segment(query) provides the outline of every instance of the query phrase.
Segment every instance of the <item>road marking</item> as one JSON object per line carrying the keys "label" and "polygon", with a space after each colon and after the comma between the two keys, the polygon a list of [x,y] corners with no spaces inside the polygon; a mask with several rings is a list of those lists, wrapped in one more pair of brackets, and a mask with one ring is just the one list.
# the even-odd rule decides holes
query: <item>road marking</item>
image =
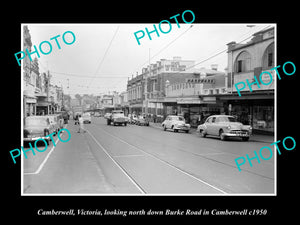
{"label": "road marking", "polygon": [[[38,172],[40,172],[47,161],[49,157],[53,151],[56,146],[54,146],[54,144],[51,149],[43,161],[40,165],[39,167],[35,172],[31,173],[23,173],[23,175],[35,175],[40,173]],[[58,145],[57,144],[59,140],[58,137],[55,143],[55,145]]]}
{"label": "road marking", "polygon": [[204,181],[199,178],[196,177],[173,165],[151,154],[129,143],[118,137],[107,132],[103,129],[99,127],[101,130],[110,136],[115,138],[124,143],[131,146],[136,149],[146,154],[151,157],[156,159],[165,164],[183,173],[188,176],[197,180],[203,183],[220,192],[224,194],[228,194],[226,192]]}
{"label": "road marking", "polygon": [[130,155],[120,155],[112,156],[116,158],[127,157],[137,157],[144,156],[146,155],[137,154],[134,154]]}
{"label": "road marking", "polygon": [[[55,146],[54,143],[51,149],[43,161],[35,172],[29,173],[25,173],[24,171],[23,175],[34,175],[39,174],[43,167],[46,163],[51,154],[57,145],[59,140],[58,136],[56,141],[55,142]],[[65,134],[64,133],[63,130],[61,133]],[[63,127],[65,128],[68,126]]]}
{"label": "road marking", "polygon": [[142,194],[146,194],[146,193],[132,178],[121,166],[118,162],[113,159],[112,157],[107,151],[96,139],[90,132],[89,130],[86,130],[89,134],[100,147],[105,153],[117,166],[127,177],[136,187]]}

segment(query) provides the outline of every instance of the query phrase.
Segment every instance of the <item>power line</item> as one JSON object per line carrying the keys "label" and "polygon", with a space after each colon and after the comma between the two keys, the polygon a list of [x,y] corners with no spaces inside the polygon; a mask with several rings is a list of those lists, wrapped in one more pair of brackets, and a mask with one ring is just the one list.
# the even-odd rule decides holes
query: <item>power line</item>
{"label": "power line", "polygon": [[[192,24],[191,26],[177,37],[161,49],[155,54],[151,57],[150,56],[150,60],[157,56],[159,54],[164,50],[167,48],[173,43],[186,33],[194,26]],[[149,62],[149,59],[146,61],[140,66],[137,68],[139,69],[147,63]]]}
{"label": "power line", "polygon": [[[223,50],[203,60],[189,67],[187,67],[185,71],[180,71],[177,73],[181,73],[184,72],[189,69],[195,67],[195,66],[207,61],[227,51],[228,50],[227,48]],[[251,36],[248,37],[238,42],[237,44],[239,44],[249,39],[254,35],[252,33]],[[272,25],[269,25],[256,32],[255,33],[262,31],[269,28]]]}
{"label": "power line", "polygon": [[104,54],[101,61],[98,66],[95,73],[94,77],[90,82],[88,86],[90,86],[90,85],[94,79],[97,75],[97,74],[101,67],[104,61],[104,59],[105,59],[108,52],[115,37],[119,29],[119,26],[118,26],[114,33],[114,34]]}
{"label": "power line", "polygon": [[99,77],[99,74],[93,75],[95,76],[90,76],[82,74],[66,73],[62,72],[50,71],[50,73],[56,74],[69,76],[81,78],[81,77],[84,78],[94,78],[98,79],[105,78],[122,78],[124,79],[129,77],[119,76],[114,75],[110,76],[103,76]]}

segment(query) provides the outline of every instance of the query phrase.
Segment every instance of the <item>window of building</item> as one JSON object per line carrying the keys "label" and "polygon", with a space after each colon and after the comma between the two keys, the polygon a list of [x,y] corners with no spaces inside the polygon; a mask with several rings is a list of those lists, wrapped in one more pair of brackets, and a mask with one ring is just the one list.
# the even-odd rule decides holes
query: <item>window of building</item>
{"label": "window of building", "polygon": [[246,51],[242,51],[244,52],[240,53],[236,60],[235,69],[235,70],[237,73],[250,71],[251,69],[251,55]]}
{"label": "window of building", "polygon": [[262,60],[262,69],[266,70],[267,69],[274,67],[274,43],[271,43],[266,49],[263,55]]}

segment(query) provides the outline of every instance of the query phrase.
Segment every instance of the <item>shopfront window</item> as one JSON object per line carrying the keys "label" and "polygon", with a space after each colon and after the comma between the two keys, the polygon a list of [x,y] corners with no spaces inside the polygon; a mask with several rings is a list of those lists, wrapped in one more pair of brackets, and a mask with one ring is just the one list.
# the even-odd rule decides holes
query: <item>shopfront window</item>
{"label": "shopfront window", "polygon": [[267,131],[274,132],[274,106],[253,106],[253,128],[256,129]]}

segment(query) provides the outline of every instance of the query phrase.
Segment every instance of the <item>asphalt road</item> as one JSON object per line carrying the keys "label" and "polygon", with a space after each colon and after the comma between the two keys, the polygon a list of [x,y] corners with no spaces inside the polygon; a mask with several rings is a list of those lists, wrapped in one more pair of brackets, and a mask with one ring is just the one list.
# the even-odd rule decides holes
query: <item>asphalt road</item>
{"label": "asphalt road", "polygon": [[[92,124],[85,124],[86,133],[77,133],[78,127],[74,125],[74,120],[70,121],[66,127],[71,133],[71,140],[65,143],[58,141],[55,136],[56,147],[52,143],[44,153],[36,152],[36,156],[29,152],[27,159],[23,158],[23,194],[30,194],[163,194],[201,194],[205,195],[248,194],[274,194],[274,157],[267,161],[261,160],[260,164],[254,159],[252,168],[248,163],[242,166],[242,172],[238,171],[234,159],[244,155],[254,156],[253,151],[270,144],[264,141],[250,140],[244,143],[239,139],[224,141],[212,137],[202,138],[197,134],[176,133],[152,127],[131,125],[123,126],[108,126],[103,118],[92,118]],[[67,133],[62,133],[62,139],[67,139]]]}

